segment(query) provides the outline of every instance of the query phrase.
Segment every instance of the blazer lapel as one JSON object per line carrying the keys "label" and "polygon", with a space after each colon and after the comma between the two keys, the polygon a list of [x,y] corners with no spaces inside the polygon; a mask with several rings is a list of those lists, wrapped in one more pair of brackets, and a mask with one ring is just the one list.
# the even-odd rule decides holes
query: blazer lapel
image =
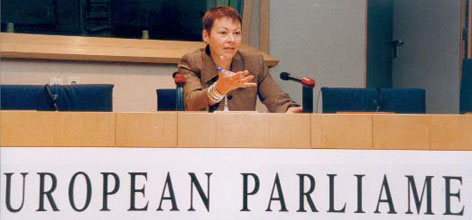
{"label": "blazer lapel", "polygon": [[205,49],[202,49],[203,65],[202,79],[203,83],[210,85],[211,85],[210,81],[216,81],[215,77],[217,77],[217,73],[215,67],[215,65],[211,57],[208,53],[206,53]]}
{"label": "blazer lapel", "polygon": [[[216,66],[210,55],[206,53],[205,49],[202,49],[203,65],[202,81],[207,84],[211,84],[213,83],[208,83],[213,80],[216,81],[215,77],[217,77],[218,76],[215,68]],[[231,71],[234,72],[243,71],[244,69],[244,62],[240,53],[238,52],[233,58],[233,60],[231,64]]]}
{"label": "blazer lapel", "polygon": [[242,57],[239,52],[233,57],[233,60],[231,66],[231,71],[234,72],[243,71],[244,69],[244,62],[242,58]]}

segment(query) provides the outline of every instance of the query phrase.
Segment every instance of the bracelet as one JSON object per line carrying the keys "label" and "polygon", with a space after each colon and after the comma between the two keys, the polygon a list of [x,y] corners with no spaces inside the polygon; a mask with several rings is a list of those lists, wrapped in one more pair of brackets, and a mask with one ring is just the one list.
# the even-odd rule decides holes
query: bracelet
{"label": "bracelet", "polygon": [[217,103],[221,101],[226,96],[221,94],[220,94],[215,87],[216,83],[214,83],[208,88],[207,93],[208,98],[214,103]]}

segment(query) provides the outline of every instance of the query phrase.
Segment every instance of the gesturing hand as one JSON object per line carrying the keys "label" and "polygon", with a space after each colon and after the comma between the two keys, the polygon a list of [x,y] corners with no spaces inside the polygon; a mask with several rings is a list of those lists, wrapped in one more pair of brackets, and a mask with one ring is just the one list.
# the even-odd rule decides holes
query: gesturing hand
{"label": "gesturing hand", "polygon": [[254,77],[253,75],[249,75],[249,71],[247,70],[237,72],[233,72],[226,70],[220,70],[222,71],[218,71],[218,80],[216,84],[216,90],[220,93],[224,95],[233,90],[239,88],[257,87],[257,83],[250,83],[250,82]]}

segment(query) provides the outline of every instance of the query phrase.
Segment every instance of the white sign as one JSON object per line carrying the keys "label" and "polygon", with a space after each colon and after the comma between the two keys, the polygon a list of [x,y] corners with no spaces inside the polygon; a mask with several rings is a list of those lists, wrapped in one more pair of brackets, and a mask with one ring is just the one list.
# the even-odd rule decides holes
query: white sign
{"label": "white sign", "polygon": [[168,148],[37,148],[1,148],[1,160],[0,195],[1,219],[11,220],[38,219],[163,219],[167,220],[186,219],[224,220],[239,219],[269,220],[278,219],[434,219],[472,219],[472,152],[406,151],[325,150],[305,149],[190,149]]}

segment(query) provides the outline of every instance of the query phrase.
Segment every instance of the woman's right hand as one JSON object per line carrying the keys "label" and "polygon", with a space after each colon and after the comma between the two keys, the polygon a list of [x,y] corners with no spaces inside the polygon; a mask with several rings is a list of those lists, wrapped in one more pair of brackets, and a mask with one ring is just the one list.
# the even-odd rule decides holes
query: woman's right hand
{"label": "woman's right hand", "polygon": [[247,70],[237,72],[233,72],[226,70],[220,70],[222,71],[218,71],[218,79],[216,85],[216,89],[220,94],[225,95],[231,91],[235,89],[240,88],[257,87],[257,83],[250,83],[251,79],[252,81],[254,77],[253,75],[249,75],[249,71]]}

